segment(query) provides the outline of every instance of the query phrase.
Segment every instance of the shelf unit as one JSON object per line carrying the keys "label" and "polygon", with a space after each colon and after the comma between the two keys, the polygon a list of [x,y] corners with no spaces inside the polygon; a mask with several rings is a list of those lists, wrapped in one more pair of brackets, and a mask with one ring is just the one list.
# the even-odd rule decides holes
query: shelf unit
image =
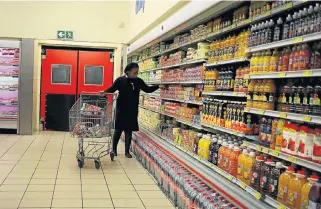
{"label": "shelf unit", "polygon": [[199,105],[203,105],[202,101],[198,101],[186,100],[177,99],[162,97],[159,95],[154,95],[142,94],[145,96],[150,97],[159,98],[163,100],[173,101],[183,103],[192,104]]}
{"label": "shelf unit", "polygon": [[321,117],[319,116],[307,115],[292,113],[286,112],[282,112],[269,110],[265,110],[254,108],[245,108],[244,112],[246,112],[254,114],[262,115],[279,118],[283,118],[285,119],[303,122],[313,123],[317,124],[321,124]]}
{"label": "shelf unit", "polygon": [[312,70],[297,71],[293,71],[277,72],[267,73],[251,74],[245,76],[249,78],[250,79],[276,79],[289,78],[293,78],[312,77],[321,77],[321,69],[310,69]]}
{"label": "shelf unit", "polygon": [[145,70],[141,70],[141,73],[146,72],[154,71],[159,70],[169,69],[172,68],[186,66],[191,65],[204,63],[208,61],[204,59],[199,59],[195,60],[187,61],[185,62],[173,65],[161,67],[156,68],[152,69]]}
{"label": "shelf unit", "polygon": [[228,60],[219,61],[215,62],[208,62],[206,65],[206,67],[212,67],[221,65],[232,64],[240,63],[242,62],[249,61],[248,59],[243,57],[244,58],[236,58]]}
{"label": "shelf unit", "polygon": [[[247,204],[252,204],[247,207],[250,207],[256,204],[255,208],[272,208],[287,208],[272,198],[268,196],[264,196],[259,193],[249,186],[235,177],[227,173],[213,164],[201,158],[197,155],[187,149],[183,148],[155,132],[143,126],[142,128],[144,132],[151,136],[157,142],[171,149],[169,150],[173,153],[179,152],[185,156],[188,156],[192,160],[196,161],[198,165],[197,167],[200,172],[204,169],[209,169],[220,181],[214,181],[214,179],[209,178],[212,182],[216,183],[224,181],[223,187],[225,191],[231,192],[235,192],[239,195],[244,195],[243,199],[239,199],[240,196],[236,196],[238,200],[247,202]],[[242,189],[247,192],[245,193],[243,192],[241,193],[237,190]],[[188,164],[193,164],[189,159]]]}
{"label": "shelf unit", "polygon": [[201,80],[196,80],[194,81],[177,81],[169,82],[155,81],[147,82],[145,83],[149,85],[153,85],[156,84],[154,85],[161,84],[167,85],[176,84],[184,85],[197,84],[202,84],[205,82]]}
{"label": "shelf unit", "polygon": [[204,91],[206,92],[202,92],[202,95],[213,96],[221,96],[236,97],[246,97],[246,93],[242,92],[237,92],[221,91],[212,91],[208,92]]}

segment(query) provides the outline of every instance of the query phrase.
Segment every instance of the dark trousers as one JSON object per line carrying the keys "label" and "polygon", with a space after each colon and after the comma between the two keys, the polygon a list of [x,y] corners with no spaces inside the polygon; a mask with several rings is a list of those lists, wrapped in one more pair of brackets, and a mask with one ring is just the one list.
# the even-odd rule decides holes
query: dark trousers
{"label": "dark trousers", "polygon": [[[117,154],[117,146],[120,138],[123,131],[123,130],[118,130],[116,128],[113,136],[113,152],[116,152]],[[124,130],[125,133],[125,153],[129,153],[130,148],[131,144],[132,135],[132,131],[130,131]]]}

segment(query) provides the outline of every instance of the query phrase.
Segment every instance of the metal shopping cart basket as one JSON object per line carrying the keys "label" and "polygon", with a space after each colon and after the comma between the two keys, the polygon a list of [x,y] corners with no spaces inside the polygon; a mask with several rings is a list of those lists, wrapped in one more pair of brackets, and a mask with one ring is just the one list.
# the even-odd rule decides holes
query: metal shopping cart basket
{"label": "metal shopping cart basket", "polygon": [[99,169],[101,164],[100,159],[109,154],[111,159],[114,160],[114,154],[111,150],[112,138],[114,131],[116,103],[116,94],[107,94],[103,97],[97,93],[82,93],[79,98],[69,111],[69,129],[72,136],[78,138],[78,149],[76,158],[77,158],[79,168],[83,168],[85,159],[93,159],[97,169]]}

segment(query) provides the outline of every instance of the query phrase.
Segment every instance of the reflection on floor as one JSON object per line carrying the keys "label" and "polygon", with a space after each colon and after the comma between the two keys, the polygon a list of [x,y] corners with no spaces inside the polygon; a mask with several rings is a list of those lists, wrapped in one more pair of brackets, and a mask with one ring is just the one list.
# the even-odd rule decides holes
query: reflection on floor
{"label": "reflection on floor", "polygon": [[40,134],[32,136],[0,135],[0,209],[35,208],[72,208],[76,209],[83,208],[89,209],[100,208],[114,208],[118,209],[125,208],[150,209],[173,209],[173,206],[160,190],[145,169],[134,159],[128,159],[124,157],[124,147],[123,142],[119,144],[118,156],[113,163],[109,157],[104,157],[102,161],[102,167],[97,171],[92,160],[86,161],[83,169],[79,169],[77,163],[75,156],[77,148],[77,139],[71,138],[69,133],[59,132],[41,132]]}

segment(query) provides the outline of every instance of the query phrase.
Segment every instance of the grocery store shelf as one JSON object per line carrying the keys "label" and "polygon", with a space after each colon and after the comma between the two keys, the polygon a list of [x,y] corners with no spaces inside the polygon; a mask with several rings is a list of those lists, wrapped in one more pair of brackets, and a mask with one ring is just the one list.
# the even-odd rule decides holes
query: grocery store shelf
{"label": "grocery store shelf", "polygon": [[151,71],[160,70],[172,68],[178,67],[191,65],[196,64],[204,63],[208,61],[204,59],[196,59],[198,60],[193,60],[185,62],[184,62],[177,64],[168,66],[160,67],[152,69],[147,70],[143,70],[140,72],[147,72]]}
{"label": "grocery store shelf", "polygon": [[321,172],[321,168],[320,164],[312,162],[312,161],[305,160],[291,155],[285,154],[285,153],[274,150],[264,147],[252,142],[246,141],[244,141],[243,144],[244,145],[253,149],[257,151],[265,153],[277,158],[305,167],[314,171],[316,171]]}
{"label": "grocery store shelf", "polygon": [[301,36],[294,38],[287,39],[262,45],[253,47],[249,47],[248,52],[255,52],[269,49],[273,49],[287,46],[291,45],[296,44],[307,42],[314,41],[321,39],[321,32],[316,32],[318,33],[314,33],[306,35]]}
{"label": "grocery store shelf", "polygon": [[17,129],[18,127],[18,123],[17,119],[4,119],[0,118],[0,129]]}
{"label": "grocery store shelf", "polygon": [[157,82],[146,82],[146,83],[151,85],[156,84],[162,84],[166,85],[175,84],[179,84],[183,85],[186,84],[184,85],[193,84],[201,84],[205,83],[201,80],[197,80],[193,81],[180,81],[164,82],[161,81]]}
{"label": "grocery store shelf", "polygon": [[153,94],[155,95],[151,94],[152,95],[146,94],[142,94],[145,96],[157,98],[159,98],[163,100],[174,101],[182,103],[193,104],[197,105],[201,105],[203,104],[202,101],[198,101],[186,100],[177,99],[162,97],[159,95]]}
{"label": "grocery store shelf", "polygon": [[221,91],[211,91],[209,92],[202,92],[202,95],[215,96],[222,96],[237,97],[246,97],[246,93],[242,92],[237,92]]}
{"label": "grocery store shelf", "polygon": [[206,66],[207,67],[212,67],[221,65],[230,64],[243,62],[248,61],[248,59],[243,57],[241,58],[236,58],[228,60],[219,61],[211,63],[207,63]]}
{"label": "grocery store shelf", "polygon": [[140,105],[139,107],[150,111],[155,112],[160,114],[165,115],[169,117],[171,117],[175,119],[179,122],[181,123],[197,129],[199,130],[203,130],[203,129],[200,125],[196,124],[194,124],[191,122],[183,120],[174,116],[170,114],[165,113],[165,112],[155,110],[145,107],[144,107]]}
{"label": "grocery store shelf", "polygon": [[[167,139],[143,126],[142,129],[145,132],[156,142],[161,145],[167,150],[191,166],[205,177],[211,182],[230,194],[233,197],[239,201],[243,204],[248,208],[264,209],[273,208],[287,208],[275,200],[267,196],[263,196],[252,188],[248,186],[243,182],[214,165],[207,161],[202,159],[197,155],[190,151],[179,146],[171,141],[167,140]],[[248,192],[240,192],[241,189]]]}
{"label": "grocery store shelf", "polygon": [[281,78],[279,79],[286,78],[292,78],[311,77],[321,77],[321,69],[310,69],[312,70],[297,71],[293,71],[277,72],[267,73],[251,74],[247,75],[249,79],[266,79]]}
{"label": "grocery store shelf", "polygon": [[320,124],[321,124],[321,117],[319,116],[307,115],[292,113],[275,111],[269,110],[265,110],[254,108],[246,108],[245,107],[244,112],[246,112],[254,114],[262,115],[279,118],[283,118],[285,119],[298,121],[311,123]]}

